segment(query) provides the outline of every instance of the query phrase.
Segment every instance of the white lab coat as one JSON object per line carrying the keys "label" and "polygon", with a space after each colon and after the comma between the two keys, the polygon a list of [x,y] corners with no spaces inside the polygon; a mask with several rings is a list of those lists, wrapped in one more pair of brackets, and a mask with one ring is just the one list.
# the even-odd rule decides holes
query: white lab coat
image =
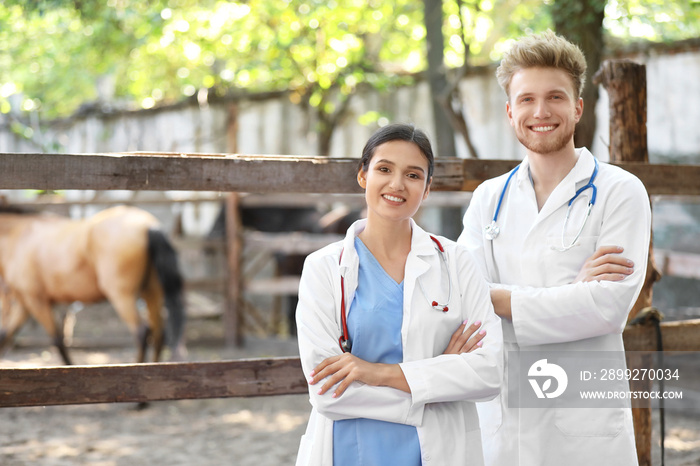
{"label": "white lab coat", "polygon": [[[361,417],[417,426],[423,465],[483,464],[478,419],[474,401],[491,399],[498,393],[502,378],[502,337],[499,319],[494,315],[487,285],[466,249],[445,238],[438,237],[446,251],[452,286],[452,293],[448,313],[433,309],[420,289],[421,283],[429,300],[446,301],[448,294],[448,274],[429,235],[412,221],[412,244],[405,268],[404,285],[404,314],[402,326],[403,361],[400,366],[411,389],[411,394],[393,388],[372,386],[355,382],[337,399],[331,398],[331,392],[321,395],[316,394],[321,384],[309,387],[312,410],[306,433],[302,438],[296,465],[332,465],[333,451],[333,421]],[[356,288],[359,262],[354,246],[354,237],[364,229],[365,219],[351,225],[344,240],[328,246],[307,256],[302,274],[296,314],[300,355],[304,373],[308,375],[312,369],[326,358],[341,354],[338,341],[340,334],[341,273],[345,278],[345,293],[346,307],[351,305]],[[482,348],[463,355],[442,355],[452,334],[465,319],[470,324],[480,320],[487,332]]]}
{"label": "white lab coat", "polygon": [[[464,219],[464,230],[458,241],[469,248],[489,282],[512,290],[512,322],[502,320],[506,374],[501,395],[492,401],[478,404],[487,465],[522,466],[569,465],[637,465],[631,409],[588,409],[558,408],[546,410],[508,408],[507,387],[509,353],[522,351],[624,351],[622,333],[628,314],[637,298],[645,277],[650,237],[651,217],[648,195],[643,185],[636,177],[617,167],[602,162],[595,183],[597,187],[597,199],[578,244],[564,253],[554,249],[561,246],[562,229],[568,202],[578,188],[587,184],[594,169],[594,158],[587,149],[576,149],[579,156],[576,165],[552,193],[539,213],[526,158],[508,186],[497,221],[501,235],[491,242],[483,235],[483,228],[491,222],[508,174],[486,182],[476,189]],[[634,261],[634,273],[620,282],[607,281],[571,284],[587,258],[602,245],[624,246],[623,256]],[[580,227],[588,201],[580,199],[575,202],[565,240],[568,245]]]}

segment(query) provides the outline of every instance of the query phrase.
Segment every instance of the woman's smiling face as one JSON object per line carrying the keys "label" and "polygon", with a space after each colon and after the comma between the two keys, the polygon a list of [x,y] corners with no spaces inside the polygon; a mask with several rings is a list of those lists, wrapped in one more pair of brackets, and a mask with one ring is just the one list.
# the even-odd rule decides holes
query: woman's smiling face
{"label": "woman's smiling face", "polygon": [[429,192],[428,165],[428,160],[415,143],[401,140],[393,140],[377,146],[371,159],[367,171],[360,169],[358,173],[358,181],[361,187],[365,188],[365,196],[368,208],[368,215],[375,215],[388,220],[400,221],[409,219],[414,215]]}

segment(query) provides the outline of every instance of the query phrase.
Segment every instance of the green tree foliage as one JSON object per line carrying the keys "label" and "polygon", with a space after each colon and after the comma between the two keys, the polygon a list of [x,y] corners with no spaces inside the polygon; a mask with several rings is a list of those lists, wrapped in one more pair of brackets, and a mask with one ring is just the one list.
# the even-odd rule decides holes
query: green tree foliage
{"label": "green tree foliage", "polygon": [[13,83],[16,90],[38,100],[24,108],[40,106],[47,116],[65,114],[76,109],[81,102],[97,98],[96,80],[109,74],[116,84],[116,98],[134,99],[142,108],[192,95],[200,88],[243,89],[251,91],[292,90],[299,98],[306,96],[312,106],[333,104],[324,101],[323,92],[335,85],[342,94],[350,94],[361,82],[379,86],[391,85],[399,75],[419,71],[425,65],[420,49],[425,30],[421,26],[421,7],[410,2],[344,1],[342,7],[331,1],[252,0],[245,2],[179,0],[144,2],[133,0],[76,3],[57,1],[34,2],[31,7],[10,1],[0,7],[0,45],[2,52],[1,82]]}
{"label": "green tree foliage", "polygon": [[605,12],[604,26],[611,39],[624,43],[642,39],[657,42],[669,42],[700,37],[700,0],[609,0],[606,5]]}
{"label": "green tree foliage", "polygon": [[[424,24],[421,0],[252,0],[242,1],[206,0],[108,0],[96,2],[81,0],[7,0],[0,5],[0,112],[35,111],[44,119],[70,115],[83,104],[99,100],[133,108],[146,108],[179,101],[204,89],[214,93],[286,91],[294,102],[304,103],[317,111],[320,135],[328,132],[359,85],[383,89],[410,81],[415,73],[426,69]],[[485,64],[497,59],[511,37],[554,26],[547,5],[555,0],[542,2],[531,0],[444,0],[445,63],[449,67],[463,66],[466,54],[473,64]],[[678,39],[700,36],[697,0],[609,0],[605,9],[605,31],[618,39],[645,37],[655,40]]]}

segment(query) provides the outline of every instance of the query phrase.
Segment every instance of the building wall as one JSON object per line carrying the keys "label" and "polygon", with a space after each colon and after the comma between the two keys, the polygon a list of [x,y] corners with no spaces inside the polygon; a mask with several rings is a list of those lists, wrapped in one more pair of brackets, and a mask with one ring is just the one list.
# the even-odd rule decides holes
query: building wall
{"label": "building wall", "polygon": [[[159,109],[110,114],[93,114],[50,123],[44,131],[35,126],[34,135],[35,143],[17,136],[9,129],[10,115],[0,115],[0,152],[44,152],[85,153],[135,151],[230,152],[257,154],[318,155],[314,115],[300,106],[292,104],[285,95],[263,100],[248,98],[218,102],[202,106],[193,101]],[[664,54],[651,52],[638,53],[631,58],[647,65],[648,121],[648,144],[650,156],[654,161],[677,160],[691,163],[700,161],[700,133],[697,129],[700,116],[700,89],[700,50],[687,50],[676,53]],[[413,87],[405,87],[386,93],[363,91],[354,96],[346,116],[334,133],[331,145],[331,157],[359,157],[363,144],[374,128],[360,125],[357,118],[368,112],[375,111],[387,116],[390,121],[411,122],[433,134],[430,95],[427,83],[421,82]],[[475,148],[480,158],[521,159],[524,154],[509,125],[505,113],[505,95],[496,82],[493,67],[465,78],[460,85],[467,120]],[[607,93],[601,88],[597,108],[598,131],[592,151],[603,160],[608,160],[606,146],[609,134]],[[236,120],[236,132],[233,138],[227,139],[227,129],[233,114]],[[464,142],[457,136],[458,157],[468,156]]]}

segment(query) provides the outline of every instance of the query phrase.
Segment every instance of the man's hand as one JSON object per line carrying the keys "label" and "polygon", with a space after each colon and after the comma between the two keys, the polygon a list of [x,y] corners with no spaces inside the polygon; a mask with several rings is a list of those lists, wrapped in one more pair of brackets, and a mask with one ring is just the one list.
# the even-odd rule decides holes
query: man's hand
{"label": "man's hand", "polygon": [[511,301],[511,291],[505,289],[491,288],[490,290],[490,294],[495,313],[500,317],[509,320],[507,321],[512,321]]}
{"label": "man's hand", "polygon": [[623,248],[618,246],[602,246],[591,256],[586,260],[579,273],[573,283],[581,282],[600,281],[621,281],[634,271],[634,266],[633,262],[620,255],[623,251]]}

